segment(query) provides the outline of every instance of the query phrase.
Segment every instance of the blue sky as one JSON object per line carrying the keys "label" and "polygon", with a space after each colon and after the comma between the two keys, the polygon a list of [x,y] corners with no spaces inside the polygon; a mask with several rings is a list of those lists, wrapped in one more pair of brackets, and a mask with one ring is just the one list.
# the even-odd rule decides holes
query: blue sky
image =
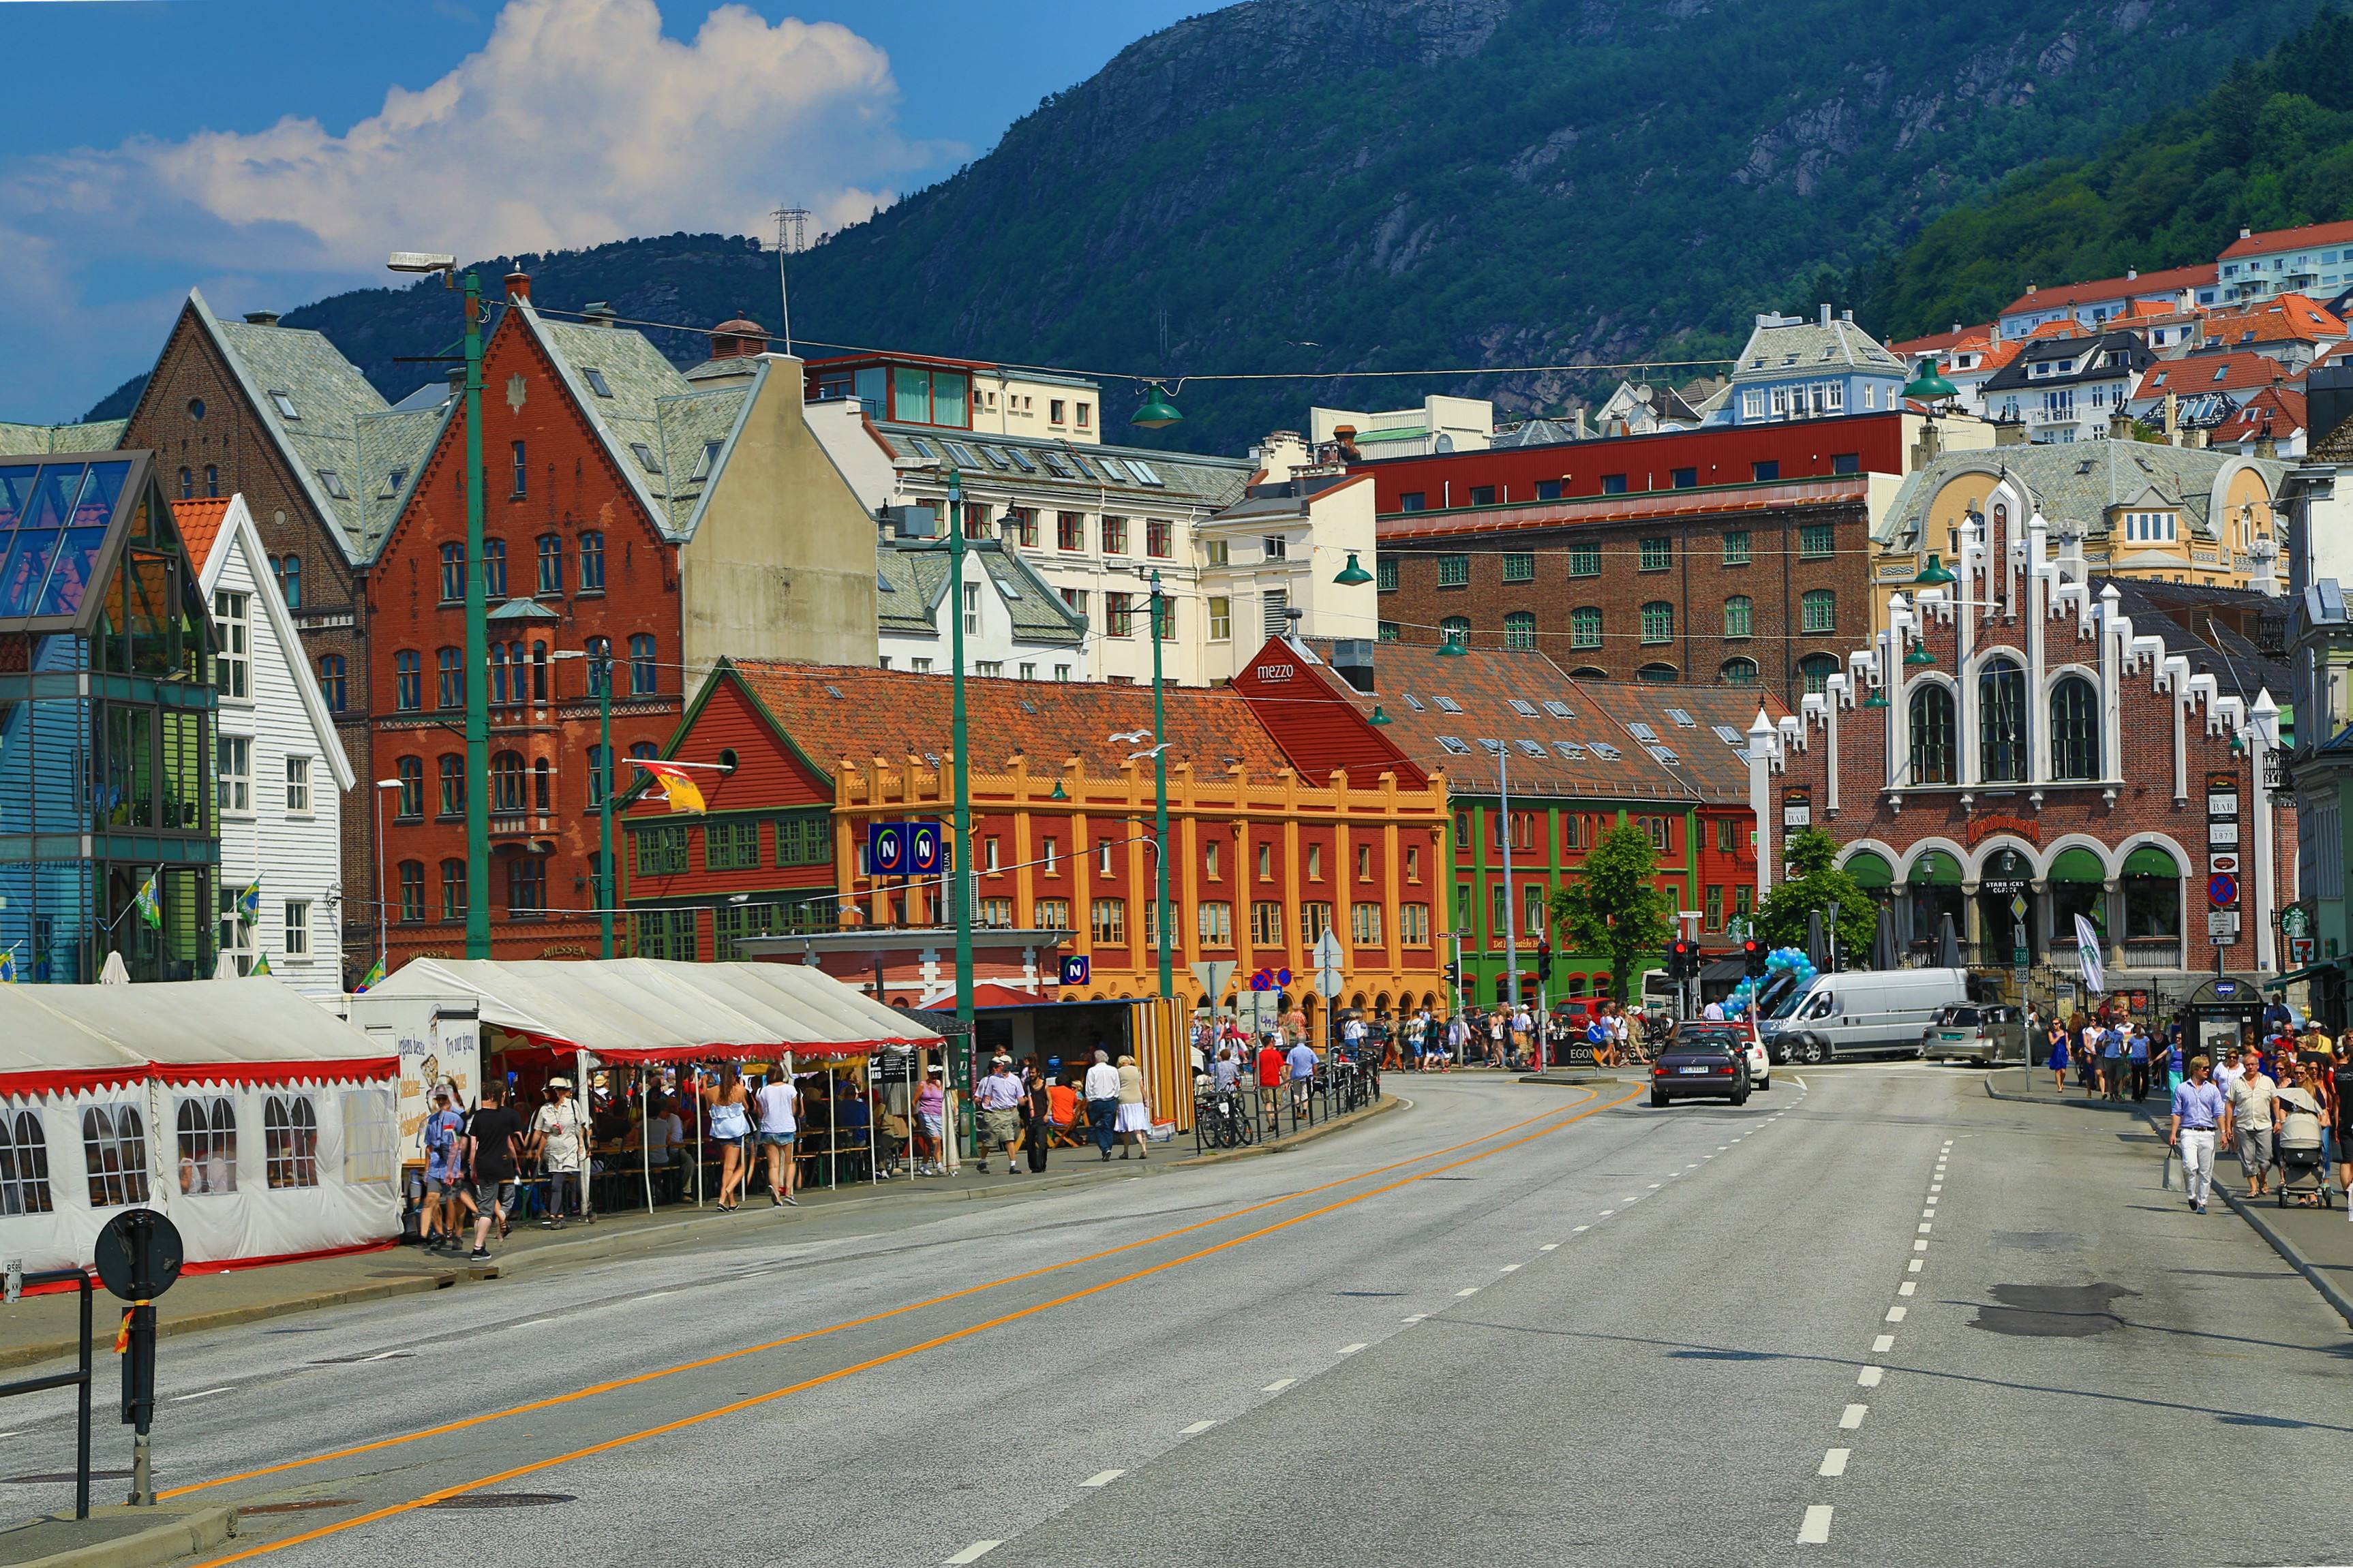
{"label": "blue sky", "polygon": [[980,156],[1039,98],[1083,79],[1132,40],[1208,7],[1203,0],[919,0],[713,5],[710,0],[0,0],[0,58],[13,62],[0,106],[0,248],[16,260],[0,277],[0,419],[68,419],[151,361],[180,299],[195,285],[224,310],[290,305],[379,277],[375,258],[395,246],[483,254],[683,228],[742,229],[785,196],[838,225]]}

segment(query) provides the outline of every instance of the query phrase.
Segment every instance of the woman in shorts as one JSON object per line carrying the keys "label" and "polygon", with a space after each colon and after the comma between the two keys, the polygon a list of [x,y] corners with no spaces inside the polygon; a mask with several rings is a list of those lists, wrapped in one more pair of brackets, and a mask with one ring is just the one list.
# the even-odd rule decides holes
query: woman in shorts
{"label": "woman in shorts", "polygon": [[945,1102],[943,1067],[935,1065],[929,1068],[927,1079],[916,1100],[916,1135],[917,1175],[942,1176]]}
{"label": "woman in shorts", "polygon": [[752,1131],[749,1109],[750,1095],[741,1073],[715,1079],[704,1095],[711,1108],[710,1136],[721,1150],[722,1171],[717,1207],[720,1212],[733,1212],[741,1207],[741,1191],[745,1176],[744,1149]]}

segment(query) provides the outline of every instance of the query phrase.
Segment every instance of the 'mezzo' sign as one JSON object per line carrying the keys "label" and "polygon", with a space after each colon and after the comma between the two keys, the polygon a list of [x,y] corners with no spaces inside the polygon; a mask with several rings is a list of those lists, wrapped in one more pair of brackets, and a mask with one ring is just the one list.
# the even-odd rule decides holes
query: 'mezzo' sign
{"label": "'mezzo' sign", "polygon": [[1257,675],[1260,679],[1267,681],[1283,681],[1292,679],[1295,671],[1295,667],[1289,664],[1262,664],[1257,667]]}

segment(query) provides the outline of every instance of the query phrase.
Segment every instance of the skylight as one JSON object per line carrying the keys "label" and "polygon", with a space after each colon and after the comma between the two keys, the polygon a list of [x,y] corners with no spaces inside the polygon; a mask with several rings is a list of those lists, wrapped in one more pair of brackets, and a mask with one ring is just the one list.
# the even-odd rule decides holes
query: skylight
{"label": "skylight", "polygon": [[1107,455],[1098,454],[1095,460],[1111,478],[1121,482],[1135,482],[1120,459]]}
{"label": "skylight", "polygon": [[706,480],[712,473],[723,443],[719,440],[707,440],[703,445],[700,458],[691,478],[696,480]]}
{"label": "skylight", "polygon": [[1628,731],[1636,738],[1646,742],[1655,742],[1658,739],[1657,732],[1649,723],[1636,721],[1627,724]]}
{"label": "skylight", "polygon": [[301,418],[301,413],[286,392],[272,389],[268,395],[281,417],[290,421]]}
{"label": "skylight", "polygon": [[1663,746],[1653,745],[1647,748],[1651,754],[1659,761],[1669,765],[1680,765],[1680,759],[1674,752]]}
{"label": "skylight", "polygon": [[1025,451],[1018,447],[1009,447],[1008,453],[1014,464],[1024,473],[1033,474],[1037,471],[1036,467]]}
{"label": "skylight", "polygon": [[1150,464],[1140,458],[1130,458],[1125,460],[1139,482],[1149,486],[1165,487],[1166,481]]}
{"label": "skylight", "polygon": [[1601,742],[1592,742],[1589,747],[1596,756],[1610,761],[1620,760],[1621,752],[1612,745]]}
{"label": "skylight", "polygon": [[1545,711],[1552,716],[1562,719],[1574,719],[1577,715],[1565,703],[1556,700],[1546,700],[1543,705]]}
{"label": "skylight", "polygon": [[1464,710],[1456,700],[1448,696],[1440,695],[1435,699],[1436,703],[1440,710],[1451,713],[1461,714]]}
{"label": "skylight", "polygon": [[649,444],[641,442],[629,443],[632,451],[649,474],[659,475],[664,471]]}
{"label": "skylight", "polygon": [[1500,757],[1505,754],[1507,749],[1500,739],[1482,737],[1479,739],[1479,745],[1490,754]]}
{"label": "skylight", "polygon": [[1415,711],[1423,711],[1427,710],[1424,703],[1409,691],[1402,694],[1403,700],[1409,708]]}
{"label": "skylight", "polygon": [[1563,759],[1574,762],[1585,760],[1585,752],[1583,747],[1575,742],[1556,742],[1556,749]]}
{"label": "skylight", "polygon": [[1725,743],[1737,747],[1744,743],[1744,738],[1740,732],[1728,725],[1719,724],[1713,726],[1715,732]]}
{"label": "skylight", "polygon": [[1698,728],[1697,722],[1688,711],[1679,708],[1670,708],[1665,710],[1667,714],[1680,728]]}
{"label": "skylight", "polygon": [[1539,742],[1524,738],[1517,741],[1516,744],[1525,754],[1542,760],[1548,760],[1550,754],[1545,744]]}
{"label": "skylight", "polygon": [[1526,700],[1519,699],[1511,699],[1509,704],[1514,711],[1528,717],[1539,717],[1537,709]]}
{"label": "skylight", "polygon": [[1003,470],[1010,470],[1011,461],[1003,448],[985,445],[980,449],[983,457],[991,467]]}
{"label": "skylight", "polygon": [[1060,453],[1049,449],[1039,451],[1039,457],[1050,473],[1058,477],[1069,479],[1077,477]]}
{"label": "skylight", "polygon": [[405,468],[395,468],[388,472],[379,499],[389,499],[396,495],[406,477],[407,471]]}
{"label": "skylight", "polygon": [[596,368],[584,368],[582,374],[594,394],[600,398],[611,399],[615,395],[602,371]]}
{"label": "skylight", "polygon": [[1459,737],[1444,734],[1440,734],[1435,737],[1444,750],[1451,754],[1467,755],[1471,753],[1471,747]]}
{"label": "skylight", "polygon": [[981,466],[980,459],[971,447],[955,441],[947,441],[943,443],[949,455],[964,467],[976,468]]}
{"label": "skylight", "polygon": [[336,470],[322,468],[317,471],[318,479],[330,496],[339,500],[349,499],[348,493]]}
{"label": "skylight", "polygon": [[913,450],[928,461],[938,461],[939,453],[936,448],[922,437],[909,437],[909,444]]}

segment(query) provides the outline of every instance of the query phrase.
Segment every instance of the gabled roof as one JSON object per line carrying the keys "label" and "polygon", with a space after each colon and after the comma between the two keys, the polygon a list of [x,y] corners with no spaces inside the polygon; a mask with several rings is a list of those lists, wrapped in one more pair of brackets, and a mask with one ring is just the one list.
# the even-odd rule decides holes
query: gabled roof
{"label": "gabled roof", "polygon": [[[1983,389],[1989,394],[2113,379],[2120,375],[2129,378],[2136,371],[2155,362],[2155,356],[2137,332],[2122,330],[2063,338],[2045,338],[2039,331],[2019,349],[2017,355],[1988,379]],[[2039,376],[2032,374],[2036,365],[2059,363],[2083,359],[2084,367]]]}
{"label": "gabled roof", "polygon": [[[943,760],[950,748],[952,679],[950,676],[788,662],[727,661],[716,675],[734,678],[810,763],[828,777],[839,759]],[[1150,777],[1149,759],[1130,759],[1151,742],[1108,737],[1153,730],[1153,692],[1147,686],[968,678],[965,684],[975,765],[997,769],[1017,752],[1025,756],[1033,773],[1055,771],[1075,757],[1087,777],[1119,779],[1131,765]],[[1237,763],[1253,778],[1271,778],[1290,764],[1243,700],[1227,689],[1163,687],[1169,764],[1192,763],[1198,776],[1218,777]]]}
{"label": "gabled roof", "polygon": [[197,564],[202,598],[209,605],[231,554],[242,549],[253,584],[253,602],[269,622],[297,701],[301,704],[317,746],[341,792],[354,787],[355,775],[273,573],[246,500],[240,493],[228,498],[172,501],[173,516],[191,561]]}
{"label": "gabled roof", "polygon": [[2303,294],[2288,292],[2244,310],[2211,311],[2205,319],[2204,338],[2209,342],[2232,348],[2247,343],[2292,342],[2315,343],[2342,341],[2348,336],[2345,321]]}
{"label": "gabled roof", "polygon": [[2284,625],[2292,606],[2287,599],[2250,590],[2170,584],[2156,578],[2094,577],[2088,586],[2094,601],[2113,584],[2119,595],[2119,610],[2133,620],[2135,635],[2157,635],[2164,641],[2168,654],[2186,658],[2193,674],[2213,674],[2222,693],[2252,700],[2259,690],[2269,688],[2275,695],[2291,690],[2292,673],[2287,664],[2266,654],[2238,629],[2238,625],[2276,620]]}
{"label": "gabled roof", "polygon": [[[937,635],[952,574],[950,546],[945,540],[878,540],[877,599],[879,627],[886,634],[920,637]],[[1008,552],[999,539],[966,542],[965,572],[983,574],[997,590],[1012,620],[1016,638],[1020,642],[1079,647],[1084,641],[1088,624],[1019,554]]]}
{"label": "gabled roof", "polygon": [[1971,334],[1990,336],[1991,326],[1968,328],[1957,323],[1948,331],[1886,344],[1891,353],[1908,357],[1939,352],[1955,346]]}
{"label": "gabled roof", "polygon": [[127,419],[51,426],[32,425],[0,422],[0,451],[26,455],[57,455],[106,451],[119,447],[127,428]]}
{"label": "gabled roof", "polygon": [[2153,364],[2136,391],[2136,400],[2160,398],[2168,391],[2185,398],[2212,393],[2233,393],[2271,386],[2275,381],[2298,379],[2286,374],[2279,362],[2248,350],[2215,353],[2200,353]]}
{"label": "gabled roof", "polygon": [[2209,440],[2217,444],[2235,444],[2255,440],[2263,434],[2267,424],[2273,437],[2284,442],[2306,427],[2307,413],[2306,395],[2299,389],[2283,386],[2268,387],[2255,394],[2228,419],[2210,431]]}
{"label": "gabled roof", "polygon": [[2221,253],[2223,259],[2255,254],[2264,254],[2309,247],[2336,245],[2353,241],[2353,222],[2337,222],[2247,235],[2234,241]]}
{"label": "gabled roof", "polygon": [[1804,318],[1758,317],[1730,380],[1736,384],[1781,380],[1831,368],[1844,368],[1899,376],[1905,374],[1905,363],[1852,321],[1834,318],[1826,324]]}
{"label": "gabled roof", "polygon": [[2112,278],[2046,289],[2033,289],[2005,306],[1999,315],[2005,317],[2037,310],[2189,289],[2213,284],[2218,277],[2214,264],[2200,264],[2188,267],[2164,269],[2121,278]]}

